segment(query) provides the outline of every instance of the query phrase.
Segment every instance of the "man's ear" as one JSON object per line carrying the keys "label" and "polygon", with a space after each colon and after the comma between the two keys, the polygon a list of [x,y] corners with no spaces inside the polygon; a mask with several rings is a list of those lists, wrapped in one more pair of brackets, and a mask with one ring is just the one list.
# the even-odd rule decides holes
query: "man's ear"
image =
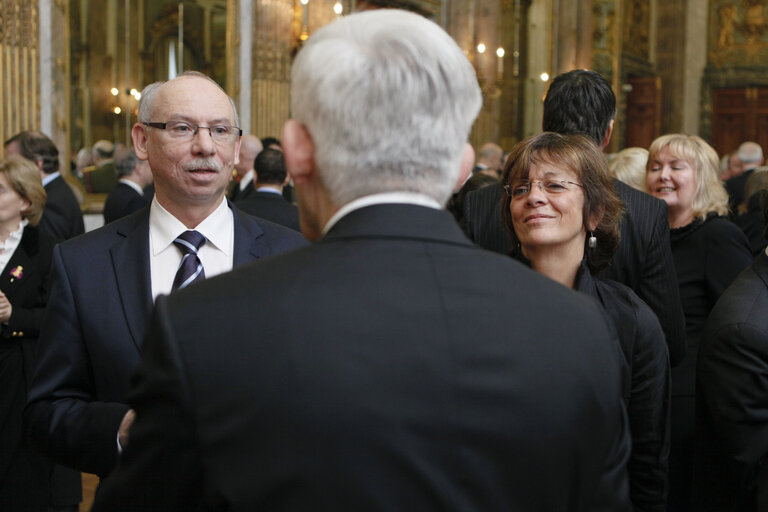
{"label": "man's ear", "polygon": [[146,131],[147,127],[140,123],[135,123],[131,131],[131,134],[135,153],[139,160],[147,160],[147,151],[146,144],[147,140]]}
{"label": "man's ear", "polygon": [[289,119],[284,126],[282,136],[282,144],[287,173],[293,180],[295,184],[302,184],[311,179],[315,171],[314,157],[315,151],[314,143],[310,134],[304,125],[293,119]]}
{"label": "man's ear", "polygon": [[[240,149],[241,145],[242,137],[238,137],[235,149],[235,153],[233,165],[234,166],[238,165],[240,161]],[[233,168],[233,176],[235,171]]]}
{"label": "man's ear", "polygon": [[465,183],[474,167],[475,159],[475,153],[471,143],[465,143],[464,150],[462,157],[459,176],[454,188],[454,192],[458,191],[463,185]]}
{"label": "man's ear", "polygon": [[607,128],[603,139],[600,145],[601,150],[605,148],[609,143],[611,138],[614,127],[614,119],[611,119]]}

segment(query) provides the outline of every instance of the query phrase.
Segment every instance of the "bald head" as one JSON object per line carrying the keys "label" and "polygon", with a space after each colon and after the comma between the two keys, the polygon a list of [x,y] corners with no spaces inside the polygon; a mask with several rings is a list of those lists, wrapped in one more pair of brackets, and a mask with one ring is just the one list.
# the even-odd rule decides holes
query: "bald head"
{"label": "bald head", "polygon": [[482,164],[493,170],[500,169],[502,166],[503,149],[498,145],[494,143],[485,143],[480,149],[477,154],[477,163]]}
{"label": "bald head", "polygon": [[257,155],[261,152],[263,148],[261,140],[257,137],[253,135],[243,135],[241,138],[241,142],[239,156],[239,162],[235,167],[237,174],[241,177],[254,167],[254,162]]}

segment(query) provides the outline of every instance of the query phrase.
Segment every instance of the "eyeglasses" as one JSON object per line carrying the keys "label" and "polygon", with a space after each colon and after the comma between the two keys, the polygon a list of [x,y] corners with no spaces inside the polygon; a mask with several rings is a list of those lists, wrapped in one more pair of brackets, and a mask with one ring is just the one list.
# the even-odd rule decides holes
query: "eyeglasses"
{"label": "eyeglasses", "polygon": [[171,138],[182,140],[190,140],[197,135],[200,129],[208,129],[211,137],[214,142],[223,143],[230,143],[242,135],[242,130],[237,127],[226,125],[200,126],[184,121],[171,121],[166,123],[156,122],[142,122],[147,126],[164,130],[168,133]]}
{"label": "eyeglasses", "polygon": [[544,179],[540,180],[522,181],[513,186],[505,185],[504,189],[511,198],[519,198],[527,195],[531,190],[533,184],[537,184],[541,191],[549,195],[557,195],[572,190],[576,187],[584,188],[583,185],[570,181],[565,180]]}

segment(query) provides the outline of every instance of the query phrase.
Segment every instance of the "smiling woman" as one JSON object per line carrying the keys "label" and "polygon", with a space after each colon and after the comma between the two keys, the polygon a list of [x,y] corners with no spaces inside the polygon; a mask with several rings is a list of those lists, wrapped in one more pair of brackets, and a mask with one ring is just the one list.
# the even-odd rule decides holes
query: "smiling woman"
{"label": "smiling woman", "polygon": [[668,134],[657,139],[650,145],[646,181],[649,192],[668,203],[671,245],[686,323],[687,354],[684,362],[672,370],[672,443],[670,455],[670,504],[676,510],[690,509],[691,482],[693,467],[693,442],[696,362],[699,344],[704,324],[712,308],[722,293],[740,272],[751,263],[751,254],[748,242],[741,230],[724,217],[728,211],[728,195],[718,177],[719,163],[715,150],[699,137],[681,134]]}
{"label": "smiling woman", "polygon": [[669,401],[669,363],[665,339],[658,320],[649,307],[628,288],[616,282],[595,277],[597,273],[608,264],[618,246],[622,205],[615,192],[604,157],[592,140],[580,135],[563,135],[546,132],[522,141],[508,157],[502,180],[506,193],[501,205],[504,222],[513,242],[513,254],[537,271],[600,302],[615,325],[625,357],[630,361],[631,383],[625,394],[633,446],[629,464],[630,494],[635,511],[662,510],[666,501]]}

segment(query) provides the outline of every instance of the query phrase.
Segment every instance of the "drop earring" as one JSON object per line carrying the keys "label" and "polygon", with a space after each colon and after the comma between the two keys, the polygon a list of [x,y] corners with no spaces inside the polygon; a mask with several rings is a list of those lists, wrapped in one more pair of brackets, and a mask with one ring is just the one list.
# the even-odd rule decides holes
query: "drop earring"
{"label": "drop earring", "polygon": [[597,245],[597,239],[594,235],[592,231],[591,233],[590,231],[588,241],[588,245],[589,249],[595,249]]}

